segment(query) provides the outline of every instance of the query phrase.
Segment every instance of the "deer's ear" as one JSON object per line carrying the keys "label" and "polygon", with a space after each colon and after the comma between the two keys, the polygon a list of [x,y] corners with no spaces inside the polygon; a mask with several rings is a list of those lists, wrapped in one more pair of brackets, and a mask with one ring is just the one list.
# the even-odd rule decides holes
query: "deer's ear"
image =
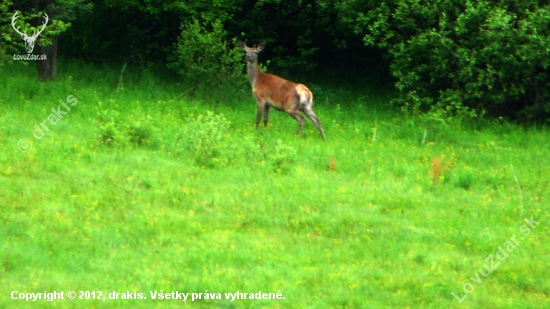
{"label": "deer's ear", "polygon": [[241,40],[237,40],[237,42],[238,46],[244,49],[245,47],[246,49],[246,44],[242,41]]}
{"label": "deer's ear", "polygon": [[260,42],[262,43],[258,44],[257,49],[256,47],[257,52],[258,52],[262,51],[265,47],[265,42]]}

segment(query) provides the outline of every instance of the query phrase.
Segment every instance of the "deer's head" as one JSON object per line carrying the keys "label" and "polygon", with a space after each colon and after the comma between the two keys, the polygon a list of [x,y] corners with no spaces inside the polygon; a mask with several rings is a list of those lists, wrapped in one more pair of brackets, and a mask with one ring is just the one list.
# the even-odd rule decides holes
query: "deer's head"
{"label": "deer's head", "polygon": [[29,36],[24,32],[19,31],[19,26],[16,27],[15,22],[17,18],[19,18],[18,14],[17,10],[12,17],[12,21],[11,23],[14,30],[21,35],[25,43],[25,47],[27,51],[27,53],[31,54],[33,50],[35,45],[35,42],[39,34],[44,30],[46,25],[48,22],[49,18],[47,14],[45,14],[44,18],[45,20],[42,26],[42,29],[38,30],[33,30],[33,35]]}
{"label": "deer's head", "polygon": [[239,46],[245,51],[245,59],[250,62],[254,62],[257,61],[258,53],[263,50],[265,46],[265,42],[263,42],[253,47],[248,47],[244,42],[240,41],[238,41]]}

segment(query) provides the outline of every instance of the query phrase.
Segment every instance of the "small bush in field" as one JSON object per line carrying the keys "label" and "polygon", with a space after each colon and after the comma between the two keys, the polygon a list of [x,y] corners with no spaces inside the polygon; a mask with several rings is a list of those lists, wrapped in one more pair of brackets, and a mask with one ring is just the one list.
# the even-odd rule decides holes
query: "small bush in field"
{"label": "small bush in field", "polygon": [[148,114],[140,119],[136,119],[127,125],[128,132],[128,136],[130,143],[137,146],[141,146],[150,145],[152,141],[154,133],[155,133],[156,129],[152,122],[152,119]]}
{"label": "small bush in field", "polygon": [[463,173],[459,175],[454,183],[455,186],[466,190],[470,189],[473,185],[474,180],[472,174],[470,173]]}
{"label": "small bush in field", "polygon": [[291,146],[284,144],[282,140],[278,140],[273,153],[269,156],[273,168],[275,172],[280,173],[287,173],[292,167],[296,160],[296,153],[295,149]]}
{"label": "small bush in field", "polygon": [[223,114],[215,114],[208,110],[207,113],[192,117],[187,118],[187,124],[183,131],[183,137],[186,142],[188,150],[193,154],[195,160],[198,164],[210,167],[217,166],[223,166],[229,164],[231,155],[226,131],[229,127],[230,123]]}
{"label": "small bush in field", "polygon": [[97,126],[97,135],[100,143],[110,146],[126,146],[130,145],[139,146],[145,146],[151,143],[156,128],[152,122],[152,118],[148,115],[144,116],[140,113],[129,118],[123,118],[120,112],[110,109],[101,109],[101,103],[98,109]]}
{"label": "small bush in field", "polygon": [[101,104],[98,110],[97,127],[97,135],[101,143],[108,146],[121,145],[127,145],[128,140],[124,133],[124,126],[119,112],[114,110],[107,109],[105,110],[101,109]]}

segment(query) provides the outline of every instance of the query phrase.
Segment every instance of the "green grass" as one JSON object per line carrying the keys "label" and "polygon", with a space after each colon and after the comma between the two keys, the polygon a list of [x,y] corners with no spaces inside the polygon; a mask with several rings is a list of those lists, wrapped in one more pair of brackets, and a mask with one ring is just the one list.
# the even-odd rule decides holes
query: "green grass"
{"label": "green grass", "polygon": [[[249,87],[208,96],[206,91],[191,97],[184,85],[144,70],[125,77],[124,88],[117,92],[118,72],[107,68],[93,68],[80,64],[62,63],[58,80],[52,83],[37,83],[34,68],[15,64],[0,69],[5,79],[0,85],[0,308],[178,308],[182,306],[231,308],[541,308],[549,304],[550,284],[546,277],[549,265],[550,146],[547,127],[528,127],[495,121],[460,124],[435,125],[394,112],[388,107],[389,95],[379,92],[353,93],[324,86],[313,86],[317,112],[328,138],[324,142],[309,120],[300,138],[294,135],[298,123],[282,113],[272,112],[269,127],[254,130],[255,106]],[[68,300],[29,302],[11,299],[10,292],[102,291],[107,300]],[[491,255],[515,234],[519,244],[480,285],[471,280]],[[33,138],[33,130],[70,94],[79,101],[42,139]],[[149,291],[221,294],[222,300],[151,300]],[[225,300],[224,292],[281,292],[285,300]],[[430,170],[435,156],[455,164],[442,172],[435,185]],[[112,291],[143,293],[147,300],[108,300]],[[522,240],[520,229],[531,216],[541,224]],[[463,285],[469,282],[476,289],[460,304],[451,293],[464,297]],[[32,150],[23,153],[17,146],[22,137],[32,140]],[[196,122],[198,115],[206,115],[209,110],[222,119]],[[230,122],[227,130],[219,131],[224,118]]]}

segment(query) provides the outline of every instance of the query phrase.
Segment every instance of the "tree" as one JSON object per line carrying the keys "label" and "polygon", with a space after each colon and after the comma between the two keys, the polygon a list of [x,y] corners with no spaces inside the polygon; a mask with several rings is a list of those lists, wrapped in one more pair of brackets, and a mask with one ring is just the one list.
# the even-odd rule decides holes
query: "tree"
{"label": "tree", "polygon": [[12,4],[10,0],[5,0],[0,3],[0,34],[1,32],[0,41],[0,65],[3,65],[6,59],[6,53],[8,49],[12,44],[12,37],[11,33],[12,31],[10,23],[13,13],[9,13],[9,8]]}
{"label": "tree", "polygon": [[[175,45],[181,35],[180,26],[192,23],[196,20],[202,25],[209,25],[220,22],[225,34],[224,39],[228,41],[236,37],[249,40],[248,42],[265,40],[269,43],[274,43],[266,53],[278,57],[280,66],[306,65],[304,58],[310,55],[316,49],[311,41],[315,17],[314,8],[316,1],[310,0],[268,0],[264,1],[248,0],[207,0],[195,1],[173,0],[168,1],[106,0],[94,0],[94,12],[81,17],[69,31],[70,48],[74,50],[82,46],[94,46],[94,48],[82,49],[81,55],[94,62],[117,61],[125,60],[130,53],[141,62],[155,62],[162,61],[173,55]],[[63,53],[72,54],[64,48]],[[84,37],[81,33],[87,33]]]}
{"label": "tree", "polygon": [[357,33],[364,34],[364,44],[385,49],[391,58],[391,74],[397,78],[396,85],[401,95],[395,102],[413,112],[428,111],[441,120],[448,115],[464,114],[477,115],[485,111],[498,115],[537,117],[550,113],[550,81],[548,77],[550,62],[548,55],[550,51],[550,6],[548,1],[516,0],[503,2],[485,0],[479,1],[421,0],[393,0],[366,2],[358,0],[345,1],[344,9],[354,17],[349,20]]}
{"label": "tree", "polygon": [[57,62],[58,36],[67,30],[71,25],[70,21],[76,19],[76,10],[90,10],[92,5],[85,0],[31,0],[29,4],[27,1],[14,1],[12,8],[12,12],[17,11],[21,12],[22,17],[16,21],[19,25],[28,31],[35,30],[42,27],[44,22],[43,16],[48,15],[48,23],[41,35],[37,39],[35,51],[41,55],[46,55],[46,60],[37,60],[37,69],[39,78],[43,81],[55,79],[57,71]]}
{"label": "tree", "polygon": [[195,84],[193,91],[200,86],[205,85],[210,89],[217,87],[238,83],[239,81],[244,82],[242,71],[242,50],[235,48],[235,43],[225,39],[227,35],[220,21],[216,20],[207,24],[201,23],[196,19],[181,26],[182,31],[172,57],[169,57],[170,61],[167,65],[174,69],[188,82]]}

